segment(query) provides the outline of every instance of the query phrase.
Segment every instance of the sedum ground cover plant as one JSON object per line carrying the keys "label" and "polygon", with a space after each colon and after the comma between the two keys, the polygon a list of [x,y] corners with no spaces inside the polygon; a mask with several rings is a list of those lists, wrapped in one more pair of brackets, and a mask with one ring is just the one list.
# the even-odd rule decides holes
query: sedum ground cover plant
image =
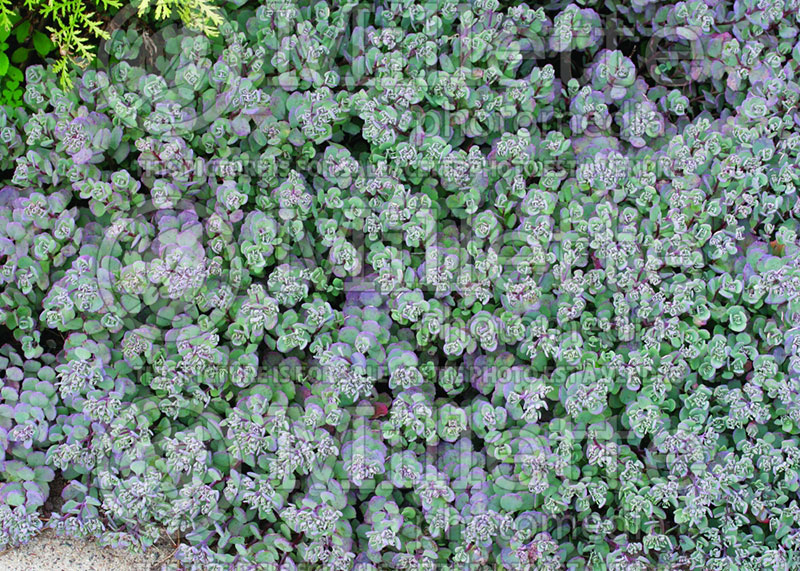
{"label": "sedum ground cover plant", "polygon": [[[800,242],[798,238],[800,163],[800,4],[797,0],[555,1],[539,6],[495,0],[342,2],[240,1],[219,4],[219,35],[204,35],[172,17],[147,34],[133,13],[107,33],[93,64],[74,73],[69,90],[48,65],[26,66],[22,102],[0,111],[0,323],[7,342],[0,350],[0,549],[27,542],[43,528],[141,551],[168,533],[178,545],[166,569],[215,570],[725,570],[800,569]],[[59,492],[64,504],[45,519],[44,502]]]}

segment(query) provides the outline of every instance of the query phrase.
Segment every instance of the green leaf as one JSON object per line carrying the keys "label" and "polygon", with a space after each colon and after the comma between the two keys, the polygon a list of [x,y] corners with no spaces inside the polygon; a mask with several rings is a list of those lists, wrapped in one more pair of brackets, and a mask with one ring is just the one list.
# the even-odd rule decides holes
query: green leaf
{"label": "green leaf", "polygon": [[38,53],[42,56],[47,55],[54,48],[53,44],[48,36],[41,32],[36,31],[33,36],[33,41],[34,47]]}
{"label": "green leaf", "polygon": [[35,475],[33,470],[20,462],[14,461],[6,462],[5,471],[7,476],[14,480],[33,480]]}
{"label": "green leaf", "polygon": [[25,501],[25,496],[23,492],[17,491],[13,491],[7,494],[5,499],[9,506],[13,507],[23,505]]}
{"label": "green leaf", "polygon": [[0,53],[0,76],[5,76],[8,71],[10,63],[8,56],[4,53]]}
{"label": "green leaf", "polygon": [[17,27],[15,31],[16,37],[18,43],[23,44],[29,36],[31,29],[31,25],[30,21],[25,21]]}
{"label": "green leaf", "polygon": [[11,59],[12,63],[17,64],[23,63],[27,60],[30,50],[25,48],[19,47],[12,54]]}
{"label": "green leaf", "polygon": [[83,440],[89,436],[89,429],[85,426],[78,425],[73,427],[72,435],[74,439],[79,441]]}
{"label": "green leaf", "polygon": [[42,408],[46,407],[49,403],[48,397],[41,393],[33,392],[34,393],[29,393],[28,402],[35,407]]}
{"label": "green leaf", "polygon": [[508,512],[512,512],[519,511],[522,507],[524,503],[520,495],[513,493],[503,495],[500,500],[500,505],[504,510]]}
{"label": "green leaf", "polygon": [[84,332],[90,335],[93,335],[99,333],[104,329],[99,320],[89,320],[84,323]]}
{"label": "green leaf", "polygon": [[55,478],[55,474],[53,470],[46,466],[37,466],[34,470],[34,474],[35,474],[33,479],[37,482],[51,482]]}
{"label": "green leaf", "polygon": [[87,360],[91,358],[92,354],[90,351],[82,347],[77,347],[79,348],[74,349],[73,354],[75,357],[81,360]]}
{"label": "green leaf", "polygon": [[64,325],[64,329],[71,330],[80,329],[83,324],[83,320],[79,317],[75,317]]}
{"label": "green leaf", "polygon": [[136,297],[132,296],[128,294],[126,294],[121,297],[121,302],[124,308],[130,313],[134,314],[138,313],[141,309],[141,304],[140,300]]}
{"label": "green leaf", "polygon": [[213,455],[212,460],[213,465],[220,469],[224,471],[229,469],[231,465],[231,459],[228,453],[221,452]]}

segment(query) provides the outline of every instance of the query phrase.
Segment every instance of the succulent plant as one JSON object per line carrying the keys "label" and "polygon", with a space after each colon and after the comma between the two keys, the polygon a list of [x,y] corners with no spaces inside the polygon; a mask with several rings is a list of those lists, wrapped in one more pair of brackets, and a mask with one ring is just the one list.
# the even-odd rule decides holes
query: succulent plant
{"label": "succulent plant", "polygon": [[[45,66],[29,65],[21,105],[4,105],[0,114],[0,365],[0,549],[28,541],[43,528],[137,550],[152,547],[164,530],[182,537],[169,568],[204,569],[598,569],[794,570],[800,530],[800,454],[800,262],[798,2],[558,2],[535,9],[488,0],[426,2],[248,3],[228,2],[217,38],[160,23],[158,58],[135,27],[113,31],[96,65],[78,73],[69,91]],[[46,522],[40,517],[56,475],[64,480],[63,505]]]}

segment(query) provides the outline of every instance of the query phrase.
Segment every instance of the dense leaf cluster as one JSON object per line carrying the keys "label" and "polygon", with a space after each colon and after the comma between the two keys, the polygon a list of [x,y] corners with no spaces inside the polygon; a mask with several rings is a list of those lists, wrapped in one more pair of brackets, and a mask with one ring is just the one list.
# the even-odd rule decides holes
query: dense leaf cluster
{"label": "dense leaf cluster", "polygon": [[327,569],[712,570],[796,570],[800,543],[800,238],[799,4],[797,0],[560,2],[537,8],[491,1],[263,2],[230,8],[216,38],[168,25],[146,42],[134,25],[111,32],[99,59],[66,90],[44,66],[27,67],[23,105],[0,110],[0,322],[14,339],[0,351],[0,548],[29,540],[44,525],[39,516],[57,471],[65,481],[63,504],[45,524],[63,533],[144,550],[165,533],[181,539],[170,566],[191,569]]}

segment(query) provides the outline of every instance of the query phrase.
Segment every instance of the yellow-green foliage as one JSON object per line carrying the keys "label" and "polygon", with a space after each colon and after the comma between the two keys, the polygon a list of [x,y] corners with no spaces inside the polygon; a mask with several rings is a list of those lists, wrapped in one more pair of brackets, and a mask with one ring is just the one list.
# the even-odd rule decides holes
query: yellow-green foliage
{"label": "yellow-green foliage", "polygon": [[218,35],[218,28],[224,19],[217,8],[205,0],[141,0],[138,10],[139,17],[144,16],[154,6],[156,19],[160,20],[168,17],[174,13],[190,28],[204,33],[210,36]]}
{"label": "yellow-green foliage", "polygon": [[[101,39],[109,39],[109,33],[105,29],[97,10],[115,11],[122,6],[121,0],[22,0],[25,8],[40,15],[50,24],[45,26],[61,57],[53,64],[53,70],[58,74],[64,87],[70,87],[69,64],[73,63],[84,68],[94,60],[95,42]],[[189,27],[212,36],[218,34],[217,29],[224,19],[211,0],[141,0],[138,7],[138,14],[141,18],[153,8],[156,20],[161,20],[176,14]],[[11,18],[14,11],[13,0],[0,0],[0,29],[10,29],[12,25]]]}
{"label": "yellow-green foliage", "polygon": [[0,27],[4,29],[10,29],[12,25],[11,19],[13,12],[13,7],[11,4],[11,0],[0,0]]}

